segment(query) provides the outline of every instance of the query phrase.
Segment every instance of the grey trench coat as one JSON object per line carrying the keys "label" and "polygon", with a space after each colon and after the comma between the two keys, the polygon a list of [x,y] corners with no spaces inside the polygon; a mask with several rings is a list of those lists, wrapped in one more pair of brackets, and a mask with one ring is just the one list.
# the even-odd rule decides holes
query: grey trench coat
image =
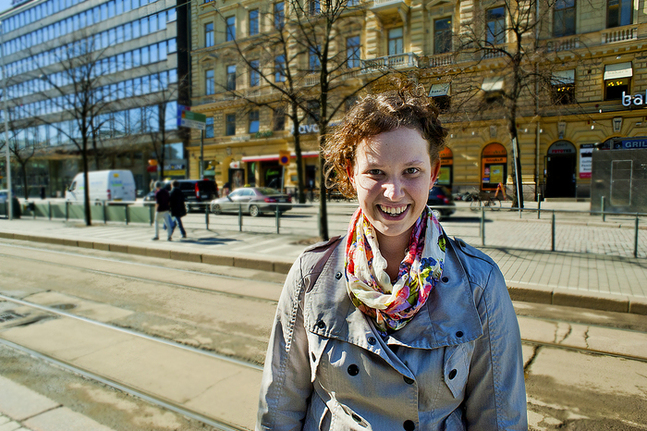
{"label": "grey trench coat", "polygon": [[432,291],[426,304],[404,328],[388,336],[381,336],[370,319],[352,305],[346,290],[344,271],[344,240],[334,240],[313,247],[302,254],[289,273],[280,299],[267,353],[261,388],[257,430],[406,430],[444,431],[463,430],[528,430],[523,363],[518,323],[500,270],[489,257],[460,240],[449,240],[442,280]]}

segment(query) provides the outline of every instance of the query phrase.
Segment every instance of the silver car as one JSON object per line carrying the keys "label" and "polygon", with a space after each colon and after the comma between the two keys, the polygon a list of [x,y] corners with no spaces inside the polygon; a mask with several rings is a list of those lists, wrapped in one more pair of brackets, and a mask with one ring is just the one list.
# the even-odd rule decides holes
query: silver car
{"label": "silver car", "polygon": [[240,208],[244,213],[249,213],[253,218],[265,212],[275,213],[278,204],[279,211],[283,212],[292,208],[292,197],[288,194],[283,194],[274,189],[265,187],[243,187],[235,190],[225,197],[216,199],[211,202],[210,207],[211,212],[217,214],[225,212],[238,212]]}

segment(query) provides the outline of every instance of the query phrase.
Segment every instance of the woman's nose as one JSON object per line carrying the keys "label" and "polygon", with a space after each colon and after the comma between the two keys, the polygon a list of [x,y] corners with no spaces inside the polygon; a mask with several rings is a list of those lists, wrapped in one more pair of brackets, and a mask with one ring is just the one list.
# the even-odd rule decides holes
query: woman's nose
{"label": "woman's nose", "polygon": [[384,187],[384,196],[389,199],[395,201],[399,199],[404,196],[403,184],[401,180],[397,178],[392,178],[385,183],[383,187]]}

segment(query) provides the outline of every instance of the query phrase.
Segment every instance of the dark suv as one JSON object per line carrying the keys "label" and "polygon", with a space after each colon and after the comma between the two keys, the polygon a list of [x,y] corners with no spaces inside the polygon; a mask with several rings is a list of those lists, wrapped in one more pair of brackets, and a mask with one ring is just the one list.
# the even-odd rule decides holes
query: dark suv
{"label": "dark suv", "polygon": [[[186,180],[178,180],[180,189],[183,193],[186,201],[188,211],[197,210],[204,210],[209,202],[217,197],[218,197],[218,188],[215,181],[208,179],[199,180],[193,179]],[[166,181],[164,187],[170,190],[171,188],[171,181]],[[201,205],[196,203],[204,203]]]}
{"label": "dark suv", "polygon": [[427,205],[431,206],[434,213],[439,220],[442,218],[447,217],[454,213],[456,209],[453,197],[450,192],[446,187],[435,185],[429,192]]}

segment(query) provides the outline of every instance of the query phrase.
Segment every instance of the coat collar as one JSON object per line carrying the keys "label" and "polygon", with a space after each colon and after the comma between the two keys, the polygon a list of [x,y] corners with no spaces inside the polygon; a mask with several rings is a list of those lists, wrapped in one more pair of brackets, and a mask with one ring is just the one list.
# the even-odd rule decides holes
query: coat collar
{"label": "coat collar", "polygon": [[[432,290],[426,303],[412,320],[402,329],[384,338],[386,344],[422,349],[433,349],[472,341],[482,336],[482,326],[468,277],[450,241],[447,241],[448,245],[445,261],[445,267],[441,280]],[[380,337],[371,320],[352,304],[347,292],[344,268],[345,240],[339,242],[313,287],[305,294],[304,315],[304,324],[309,331],[328,338],[335,338],[373,352],[381,356],[392,356],[391,352],[384,352],[380,343],[375,341]]]}

